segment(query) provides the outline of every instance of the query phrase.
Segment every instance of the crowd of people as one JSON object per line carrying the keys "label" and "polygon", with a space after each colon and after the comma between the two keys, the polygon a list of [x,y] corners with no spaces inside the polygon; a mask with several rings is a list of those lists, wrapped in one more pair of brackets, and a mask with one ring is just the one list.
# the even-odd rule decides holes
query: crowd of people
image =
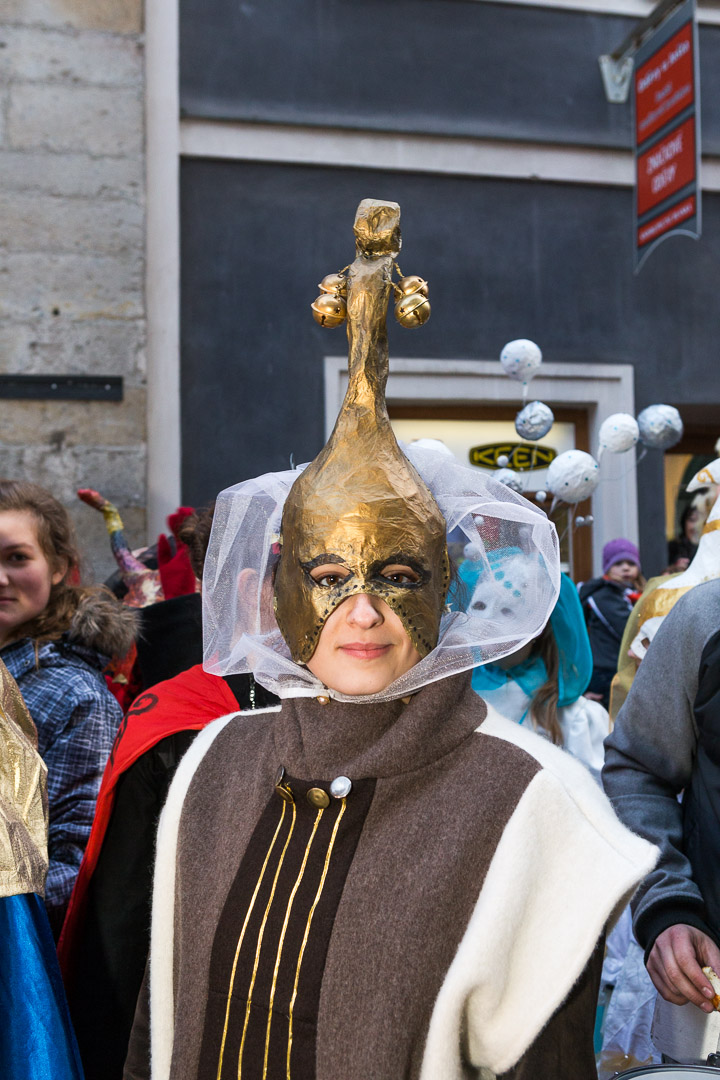
{"label": "crowd of people", "polygon": [[[612,989],[631,939],[643,951],[658,998],[656,1047],[628,1036],[619,1067],[647,1060],[703,1061],[720,1038],[706,964],[720,973],[717,838],[720,578],[688,590],[655,635],[612,731],[607,709],[626,622],[644,587],[638,549],[625,538],[604,545],[602,575],[578,588],[560,570],[557,535],[542,511],[496,481],[423,447],[399,449],[383,402],[388,359],[384,317],[399,237],[394,204],[372,204],[357,212],[357,257],[348,272],[350,386],[333,435],[310,466],[241,482],[200,513],[181,507],[154,551],[130,554],[112,504],[93,491],[84,500],[104,513],[121,573],[109,586],[84,586],[70,516],[50,493],[30,482],[0,481],[0,947],[0,1074],[7,1080],[309,1080],[333,1077],[423,1080],[595,1079],[601,1040],[600,986]],[[461,537],[466,558],[451,566],[446,540]]]}

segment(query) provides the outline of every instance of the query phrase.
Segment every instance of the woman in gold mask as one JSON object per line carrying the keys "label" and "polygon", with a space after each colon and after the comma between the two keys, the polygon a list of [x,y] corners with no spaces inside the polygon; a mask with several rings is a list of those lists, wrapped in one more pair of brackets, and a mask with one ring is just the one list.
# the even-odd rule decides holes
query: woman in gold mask
{"label": "woman in gold mask", "polygon": [[[150,977],[140,998],[125,1080],[147,1078],[150,1041],[153,1080],[461,1080],[496,1077],[574,1079],[594,1076],[592,1035],[602,932],[654,862],[654,849],[624,829],[583,767],[548,742],[494,713],[471,689],[470,668],[513,652],[540,632],[555,602],[559,582],[558,541],[544,514],[510,491],[427,450],[400,451],[383,400],[388,367],[385,319],[399,237],[399,206],[364,200],[355,221],[357,256],[348,273],[349,388],[332,436],[314,462],[299,471],[258,477],[220,495],[204,574],[205,668],[219,675],[248,671],[283,700],[279,707],[221,718],[199,735],[179,768],[160,824],[154,893]],[[534,568],[513,600],[514,617],[497,624],[447,600],[451,576],[445,535],[458,527],[481,550],[520,549]],[[501,566],[493,562],[494,588],[508,589]]]}

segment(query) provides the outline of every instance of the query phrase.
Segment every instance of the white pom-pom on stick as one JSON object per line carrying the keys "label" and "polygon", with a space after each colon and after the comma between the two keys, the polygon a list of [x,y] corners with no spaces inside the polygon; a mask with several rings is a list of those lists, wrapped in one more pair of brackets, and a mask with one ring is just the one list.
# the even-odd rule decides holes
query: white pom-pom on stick
{"label": "white pom-pom on stick", "polygon": [[638,416],[638,423],[640,439],[645,446],[651,448],[666,450],[677,444],[683,436],[684,430],[683,422],[679,412],[675,407],[663,404],[657,404],[646,407]]}
{"label": "white pom-pom on stick", "polygon": [[511,378],[519,382],[526,383],[530,381],[537,372],[542,362],[542,353],[539,347],[533,342],[527,339],[517,339],[507,343],[502,350],[500,357],[500,361],[504,371]]}
{"label": "white pom-pom on stick", "polygon": [[535,441],[545,436],[550,430],[554,422],[554,416],[551,409],[541,401],[534,401],[527,404],[517,415],[515,419],[515,428],[518,435],[522,438],[529,441]]}
{"label": "white pom-pom on stick", "polygon": [[626,413],[618,413],[610,416],[602,424],[599,431],[599,443],[598,460],[605,450],[615,453],[623,453],[635,446],[639,439],[639,429],[638,424],[634,417]]}
{"label": "white pom-pom on stick", "polygon": [[492,475],[494,479],[514,491],[522,494],[524,490],[524,485],[522,477],[516,472],[507,468],[501,468]]}
{"label": "white pom-pom on stick", "polygon": [[549,466],[547,477],[547,487],[556,498],[568,503],[575,504],[589,496],[595,489],[599,481],[599,469],[597,461],[587,452],[576,450],[569,450],[557,456]]}

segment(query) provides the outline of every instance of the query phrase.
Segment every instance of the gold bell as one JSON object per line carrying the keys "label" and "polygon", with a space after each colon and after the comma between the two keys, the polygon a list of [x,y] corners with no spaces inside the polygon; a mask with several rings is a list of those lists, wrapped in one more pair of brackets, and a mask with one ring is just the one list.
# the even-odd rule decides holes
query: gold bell
{"label": "gold bell", "polygon": [[407,296],[417,292],[421,293],[427,297],[428,295],[428,285],[427,281],[416,275],[402,277],[397,283],[396,288],[403,296]]}
{"label": "gold bell", "polygon": [[321,293],[311,306],[315,321],[322,326],[329,328],[337,327],[345,321],[347,313],[345,301],[341,297],[327,293]]}
{"label": "gold bell", "polygon": [[318,286],[321,292],[343,297],[347,297],[347,280],[345,276],[341,274],[329,274],[324,277]]}
{"label": "gold bell", "polygon": [[430,317],[430,303],[426,296],[419,290],[402,297],[395,306],[395,317],[400,324],[407,328],[411,328],[423,325]]}

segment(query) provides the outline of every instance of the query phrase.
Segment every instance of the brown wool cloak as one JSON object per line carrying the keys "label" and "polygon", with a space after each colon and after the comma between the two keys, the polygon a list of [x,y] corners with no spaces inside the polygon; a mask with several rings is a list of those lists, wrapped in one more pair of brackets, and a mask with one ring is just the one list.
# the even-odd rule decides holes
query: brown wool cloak
{"label": "brown wool cloak", "polygon": [[[303,795],[311,785],[328,790],[334,777],[347,776],[366,803],[355,845],[335,885],[336,906],[313,950],[324,955],[315,1001],[303,1001],[314,1059],[312,1076],[304,1068],[296,1080],[431,1080],[539,1073],[576,1080],[594,1074],[591,1040],[595,988],[588,964],[603,930],[654,863],[655,850],[625,829],[582,766],[545,740],[493,712],[473,693],[468,672],[427,686],[410,700],[368,705],[288,698],[278,710],[223,718],[201,733],[181,764],[160,825],[154,895],[150,989],[153,1080],[193,1080],[217,1069],[217,1052],[207,1034],[212,955],[218,958],[219,925],[241,927],[243,909],[229,905],[241,862],[253,886],[258,875],[246,858],[261,838],[264,815],[278,814],[281,801],[274,788],[279,765],[295,785],[297,821],[315,813]],[[288,1007],[278,999],[265,1053],[271,1063],[267,1080],[285,1080],[283,1039],[287,1045]],[[282,951],[277,988],[283,981],[283,963],[297,954],[297,935],[288,921],[286,946],[280,951],[269,935],[258,947],[258,987]],[[128,1080],[145,1077],[142,1002],[126,1070]],[[242,1077],[262,1076],[263,1027],[243,1057]],[[239,1012],[228,1007],[227,1040],[239,1043],[246,991]],[[309,903],[298,890],[292,917],[307,922]],[[289,894],[279,875],[274,905],[287,911]],[[283,849],[292,854],[301,826]],[[338,872],[329,861],[327,883]],[[220,955],[220,971],[231,969]]]}

